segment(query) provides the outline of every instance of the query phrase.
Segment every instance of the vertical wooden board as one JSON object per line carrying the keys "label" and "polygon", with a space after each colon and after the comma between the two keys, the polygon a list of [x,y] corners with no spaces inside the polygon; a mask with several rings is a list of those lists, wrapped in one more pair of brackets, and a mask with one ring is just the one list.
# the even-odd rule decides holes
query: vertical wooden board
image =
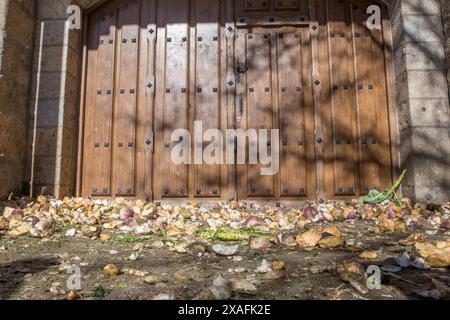
{"label": "vertical wooden board", "polygon": [[371,33],[365,24],[367,17],[364,12],[364,7],[362,8],[353,8],[353,40],[355,63],[355,80],[357,94],[359,129],[360,157],[360,170],[361,192],[366,193],[372,189],[380,189],[379,179],[380,175],[378,161],[377,145],[379,142],[377,135],[377,119],[376,110],[378,107],[373,98],[373,93],[374,87],[372,50],[370,41]]}
{"label": "vertical wooden board", "polygon": [[[195,121],[201,121],[202,125],[204,131],[211,129],[221,129],[221,119],[220,96],[221,92],[220,81],[220,28],[219,24],[220,10],[219,1],[203,0],[196,0],[195,4],[196,30],[195,39],[191,39],[195,44]],[[195,184],[195,197],[220,197],[221,193],[221,174],[220,159],[218,158],[218,164],[209,164],[204,162],[200,165],[195,165],[195,172],[194,176]],[[201,154],[212,142],[217,146],[223,145],[223,140],[214,141],[197,142],[193,145]]]}
{"label": "vertical wooden board", "polygon": [[324,174],[331,171],[326,170],[329,166],[329,161],[325,161],[324,142],[324,137],[329,137],[329,126],[326,124],[330,123],[328,113],[324,113],[324,109],[330,106],[329,99],[326,98],[329,91],[330,81],[329,77],[328,40],[328,33],[326,11],[326,6],[324,0],[310,0],[309,7],[309,15],[311,20],[311,24],[309,30],[311,45],[311,78],[309,82],[312,88],[312,102],[313,106],[310,110],[314,120],[313,125],[314,136],[312,142],[314,147],[315,177],[315,199],[320,200],[325,199],[325,190],[324,186],[330,184],[329,174]]}
{"label": "vertical wooden board", "polygon": [[89,25],[89,29],[87,37],[87,54],[86,82],[85,115],[84,134],[83,145],[84,145],[82,173],[82,195],[92,195],[93,187],[94,166],[95,140],[94,122],[93,122],[95,111],[96,87],[97,86],[96,82],[98,47],[100,42],[99,39],[99,32],[100,14],[90,15]]}
{"label": "vertical wooden board", "polygon": [[312,45],[312,41],[309,27],[300,29],[302,44],[302,67],[301,71],[302,75],[302,92],[303,106],[304,126],[304,135],[306,167],[306,179],[305,186],[307,199],[316,199],[316,184],[317,186],[316,163],[317,159],[314,150],[314,143],[315,117],[313,96],[312,87],[313,66]]}
{"label": "vertical wooden board", "polygon": [[116,100],[114,122],[114,168],[113,172],[114,190],[116,196],[135,196],[136,183],[135,179],[136,173],[136,129],[137,81],[137,72],[138,52],[139,20],[140,10],[139,1],[134,0],[127,2],[121,6],[119,13],[119,25],[120,29],[117,47],[118,56],[116,70],[117,85],[115,90],[116,94]]}
{"label": "vertical wooden board", "polygon": [[110,196],[112,191],[111,188],[111,162],[112,154],[111,154],[113,111],[113,91],[114,85],[115,53],[117,13],[117,11],[104,14],[101,18],[100,25],[100,43],[97,50],[98,50],[96,77],[96,81],[93,88],[88,89],[96,91],[93,106],[95,110],[93,116],[94,145],[88,146],[94,148],[92,159],[87,161],[87,165],[93,167],[91,194],[97,196]]}
{"label": "vertical wooden board", "polygon": [[174,130],[179,129],[188,129],[188,64],[189,56],[188,41],[189,1],[168,0],[165,5],[167,18],[166,21],[165,55],[164,60],[164,80],[163,117],[162,121],[163,127],[163,140],[164,145],[162,169],[162,197],[186,197],[188,194],[188,174],[187,165],[184,164],[176,165],[171,159],[172,148],[179,142],[171,142],[171,136]]}
{"label": "vertical wooden board", "polygon": [[[246,43],[247,33],[243,30],[236,30],[234,45],[235,53],[235,65],[233,65],[233,69],[235,85],[235,95],[234,112],[237,129],[246,130],[247,99],[247,83],[246,74],[237,73],[236,66],[247,66],[246,55]],[[245,164],[241,164],[235,159],[236,163],[235,170],[235,179],[237,195],[237,199],[248,198],[247,177],[247,167]],[[234,146],[236,139],[234,139],[232,146],[228,141],[228,153],[231,149],[234,154],[236,149]]]}
{"label": "vertical wooden board", "polygon": [[379,173],[378,178],[380,190],[383,190],[392,183],[392,178],[390,174],[392,166],[390,150],[391,146],[390,138],[388,94],[388,89],[386,81],[386,67],[384,57],[384,49],[383,30],[375,29],[367,39],[369,42],[371,47],[373,83],[373,89],[368,91],[372,93],[376,111],[377,139],[375,146],[377,149],[372,154],[378,160]]}
{"label": "vertical wooden board", "polygon": [[[246,92],[247,96],[246,124],[248,129],[266,129],[270,131],[273,127],[273,117],[271,67],[271,60],[272,38],[271,33],[249,33],[246,38],[247,43],[246,62],[248,69],[246,74],[247,86]],[[259,164],[249,164],[247,168],[248,179],[247,177],[248,192],[249,196],[273,196],[274,192],[274,181],[273,176],[265,176],[261,175],[261,170],[262,166]]]}
{"label": "vertical wooden board", "polygon": [[[235,92],[234,71],[235,67],[234,62],[234,45],[235,25],[233,17],[234,11],[233,0],[221,1],[221,16],[220,20],[221,40],[221,44],[220,48],[221,52],[221,82],[220,87],[222,88],[221,95],[221,127],[224,134],[228,128],[235,128],[235,119],[234,106]],[[237,196],[236,190],[235,169],[235,164],[224,164],[221,170],[221,180],[222,198],[228,200],[234,200]],[[225,152],[228,150],[230,141],[225,140]]]}
{"label": "vertical wooden board", "polygon": [[356,112],[354,97],[354,88],[351,82],[352,62],[349,57],[350,41],[350,35],[351,31],[347,24],[346,8],[347,4],[343,2],[328,2],[330,66],[332,88],[331,93],[332,109],[327,112],[332,112],[333,140],[326,142],[326,148],[334,150],[333,158],[334,166],[334,188],[333,192],[335,196],[350,195],[354,195],[356,188],[356,179],[355,146],[356,128],[355,124]]}
{"label": "vertical wooden board", "polygon": [[138,126],[136,147],[137,151],[137,193],[139,198],[153,200],[153,191],[152,187],[153,177],[152,166],[154,146],[154,136],[153,131],[154,109],[155,75],[156,14],[156,0],[142,0],[141,9],[139,44],[139,76],[137,88],[138,97],[137,114],[137,126]]}
{"label": "vertical wooden board", "polygon": [[305,196],[307,191],[306,185],[305,118],[305,106],[303,96],[303,91],[304,87],[303,83],[302,74],[303,67],[302,62],[302,41],[300,33],[278,33],[277,38],[277,58],[278,80],[279,85],[278,92],[280,126],[280,146],[281,150],[280,155],[280,194],[283,196]]}

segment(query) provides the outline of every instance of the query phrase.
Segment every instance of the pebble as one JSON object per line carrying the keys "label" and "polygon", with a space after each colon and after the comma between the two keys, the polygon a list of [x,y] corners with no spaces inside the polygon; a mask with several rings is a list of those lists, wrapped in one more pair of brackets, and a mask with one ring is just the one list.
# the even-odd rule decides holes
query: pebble
{"label": "pebble", "polygon": [[212,246],[213,253],[214,251],[217,255],[226,256],[232,256],[237,253],[239,247],[237,246],[239,245],[233,246],[227,246],[219,244],[216,244]]}
{"label": "pebble", "polygon": [[402,255],[396,258],[396,262],[399,266],[403,268],[407,268],[411,265],[411,261],[409,257],[406,255]]}
{"label": "pebble", "polygon": [[428,270],[430,269],[430,265],[422,258],[419,257],[413,261],[411,265],[415,268],[419,270]]}
{"label": "pebble", "polygon": [[403,269],[399,266],[391,265],[384,265],[386,266],[382,266],[381,269],[382,271],[390,273],[397,273],[401,271]]}
{"label": "pebble", "polygon": [[119,273],[119,269],[116,265],[112,264],[108,264],[110,265],[105,266],[103,270],[104,270],[104,272],[107,276],[112,277],[117,276]]}
{"label": "pebble", "polygon": [[76,234],[76,229],[74,228],[67,230],[65,234],[66,237],[74,237]]}
{"label": "pebble", "polygon": [[145,283],[153,285],[158,283],[165,282],[165,280],[161,277],[157,275],[147,275],[144,279],[144,281]]}
{"label": "pebble", "polygon": [[264,259],[261,264],[260,267],[259,265],[255,271],[258,273],[266,273],[270,271],[271,271],[271,264],[266,261],[268,260]]}

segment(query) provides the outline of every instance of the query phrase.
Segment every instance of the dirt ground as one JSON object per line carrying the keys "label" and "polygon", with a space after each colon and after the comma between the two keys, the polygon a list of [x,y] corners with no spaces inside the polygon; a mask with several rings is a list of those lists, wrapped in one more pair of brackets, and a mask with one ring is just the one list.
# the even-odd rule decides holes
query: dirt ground
{"label": "dirt ground", "polygon": [[[178,243],[161,235],[152,235],[145,239],[132,239],[127,242],[113,237],[110,241],[93,240],[83,237],[68,238],[64,235],[68,227],[63,227],[50,237],[41,239],[27,236],[12,238],[6,236],[0,237],[0,299],[67,299],[70,289],[67,285],[71,275],[67,267],[75,265],[81,269],[81,286],[76,295],[78,299],[209,299],[208,290],[217,274],[228,280],[249,280],[256,285],[256,290],[232,290],[231,299],[349,299],[353,300],[378,299],[386,300],[397,299],[422,299],[416,292],[433,288],[432,278],[450,286],[450,274],[448,269],[419,270],[408,267],[397,273],[382,273],[382,289],[371,290],[366,294],[358,292],[355,288],[341,280],[336,269],[337,264],[344,261],[354,261],[366,266],[392,264],[389,258],[395,258],[412,248],[398,244],[410,233],[378,233],[374,231],[375,222],[362,220],[333,223],[341,230],[345,245],[337,249],[317,249],[309,251],[296,247],[291,248],[278,244],[271,245],[267,253],[251,249],[246,242],[238,243],[239,251],[232,256],[219,256],[211,250],[212,241],[208,242],[204,253],[193,252],[181,253],[172,250]],[[255,271],[264,259],[268,262],[283,261],[285,269],[275,277]],[[379,250],[379,255],[375,261],[362,260],[358,257],[362,250]],[[121,271],[118,276],[108,277],[103,270],[107,264],[115,264]],[[442,229],[433,235],[428,235],[428,240],[448,240],[450,232]],[[149,282],[148,275],[153,275],[156,280]],[[237,243],[226,242],[227,246]],[[441,299],[449,299],[447,294]]]}

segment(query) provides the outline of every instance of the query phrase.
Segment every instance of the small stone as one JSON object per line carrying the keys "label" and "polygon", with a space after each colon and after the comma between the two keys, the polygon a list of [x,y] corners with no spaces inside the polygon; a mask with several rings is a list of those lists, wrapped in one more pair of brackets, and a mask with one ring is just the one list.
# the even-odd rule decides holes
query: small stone
{"label": "small stone", "polygon": [[249,241],[249,245],[251,249],[258,250],[267,250],[270,244],[269,240],[265,237],[259,236],[261,237],[251,237]]}
{"label": "small stone", "polygon": [[131,261],[135,261],[139,258],[139,254],[138,254],[135,252],[134,252],[125,260]]}
{"label": "small stone", "polygon": [[312,248],[316,246],[320,240],[321,238],[321,234],[320,230],[310,230],[296,237],[296,241],[299,246],[303,248]]}
{"label": "small stone", "polygon": [[213,296],[215,300],[226,300],[230,298],[231,296],[231,290],[230,290],[228,282],[223,278],[221,274],[217,274],[213,279],[213,283],[209,290]]}
{"label": "small stone", "polygon": [[267,261],[265,258],[261,263],[261,264],[255,271],[259,273],[266,273],[270,271],[271,270],[271,266]]}
{"label": "small stone", "polygon": [[106,266],[105,265],[104,270],[103,268],[105,274],[110,277],[114,277],[118,275],[120,271],[118,267],[117,266],[113,264],[110,264]]}
{"label": "small stone", "polygon": [[148,275],[144,278],[144,282],[151,285],[154,285],[158,283],[165,282],[165,279],[157,275]]}
{"label": "small stone", "polygon": [[77,300],[79,298],[78,294],[74,291],[70,291],[67,296],[67,299],[70,300]]}
{"label": "small stone", "polygon": [[148,275],[149,273],[150,272],[141,270],[133,269],[127,269],[126,271],[129,275],[139,277],[144,277]]}
{"label": "small stone", "polygon": [[330,249],[339,247],[343,245],[343,240],[342,242],[341,238],[334,236],[330,236],[325,238],[324,238],[319,241],[318,244],[321,248],[326,248]]}
{"label": "small stone", "polygon": [[310,272],[313,274],[321,274],[329,271],[327,266],[315,265],[310,267]]}
{"label": "small stone", "polygon": [[83,236],[90,238],[98,237],[101,231],[99,227],[95,226],[83,225],[81,229]]}
{"label": "small stone", "polygon": [[282,261],[277,261],[272,263],[272,269],[275,271],[284,270],[286,267],[285,263]]}
{"label": "small stone", "polygon": [[349,284],[356,290],[360,293],[365,295],[369,293],[367,286],[362,283],[362,282],[354,278],[350,277],[349,280]]}
{"label": "small stone", "polygon": [[420,257],[416,259],[410,265],[419,270],[429,270],[431,268],[430,265],[422,258]]}
{"label": "small stone", "polygon": [[379,254],[375,251],[363,251],[359,256],[359,258],[366,260],[373,260],[377,259],[378,255]]}
{"label": "small stone", "polygon": [[411,265],[411,261],[408,255],[402,255],[398,257],[397,256],[396,260],[395,260],[398,265],[403,268],[407,268]]}
{"label": "small stone", "polygon": [[235,291],[256,291],[257,289],[255,285],[250,282],[246,280],[231,279],[230,282],[231,288]]}
{"label": "small stone", "polygon": [[20,236],[25,234],[31,231],[33,226],[27,223],[25,223],[8,232],[8,235],[14,237]]}
{"label": "small stone", "polygon": [[238,249],[238,245],[232,246],[228,246],[217,244],[212,246],[212,250],[218,255],[225,256],[232,256],[237,253]]}
{"label": "small stone", "polygon": [[109,254],[112,255],[117,255],[119,252],[116,250],[109,250]]}
{"label": "small stone", "polygon": [[160,249],[164,247],[164,242],[160,240],[156,240],[158,241],[154,241],[151,245],[153,248],[157,248]]}
{"label": "small stone", "polygon": [[416,243],[414,249],[414,254],[415,256],[424,258],[429,265],[434,268],[446,268],[450,267],[450,242],[439,242],[435,244],[427,243]]}
{"label": "small stone", "polygon": [[402,267],[393,265],[386,265],[381,267],[381,270],[388,273],[397,273],[401,271],[402,269]]}
{"label": "small stone", "polygon": [[396,224],[395,220],[387,218],[388,217],[383,217],[379,220],[378,225],[378,226],[382,231],[393,232],[395,231]]}
{"label": "small stone", "polygon": [[244,267],[238,267],[231,270],[235,273],[243,273],[247,272],[248,269]]}
{"label": "small stone", "polygon": [[175,299],[174,295],[165,293],[161,294],[159,294],[155,296],[154,296],[152,300],[162,300],[160,301],[167,300],[175,300]]}
{"label": "small stone", "polygon": [[74,237],[76,234],[76,229],[74,228],[70,228],[72,229],[68,229],[65,234],[65,236],[71,238],[69,237]]}
{"label": "small stone", "polygon": [[100,240],[103,241],[109,241],[111,239],[111,235],[105,233],[101,233],[100,236]]}

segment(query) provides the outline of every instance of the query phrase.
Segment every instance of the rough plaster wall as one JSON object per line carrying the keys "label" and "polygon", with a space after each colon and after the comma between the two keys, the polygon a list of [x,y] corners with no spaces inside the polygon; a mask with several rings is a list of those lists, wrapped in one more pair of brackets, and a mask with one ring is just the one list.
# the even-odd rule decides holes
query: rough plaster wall
{"label": "rough plaster wall", "polygon": [[29,94],[33,36],[34,32],[34,0],[1,0],[0,5],[0,199],[7,197],[9,193],[14,191],[20,193],[22,189],[22,180],[24,173],[24,169],[27,137],[26,132],[28,108],[30,95]]}

